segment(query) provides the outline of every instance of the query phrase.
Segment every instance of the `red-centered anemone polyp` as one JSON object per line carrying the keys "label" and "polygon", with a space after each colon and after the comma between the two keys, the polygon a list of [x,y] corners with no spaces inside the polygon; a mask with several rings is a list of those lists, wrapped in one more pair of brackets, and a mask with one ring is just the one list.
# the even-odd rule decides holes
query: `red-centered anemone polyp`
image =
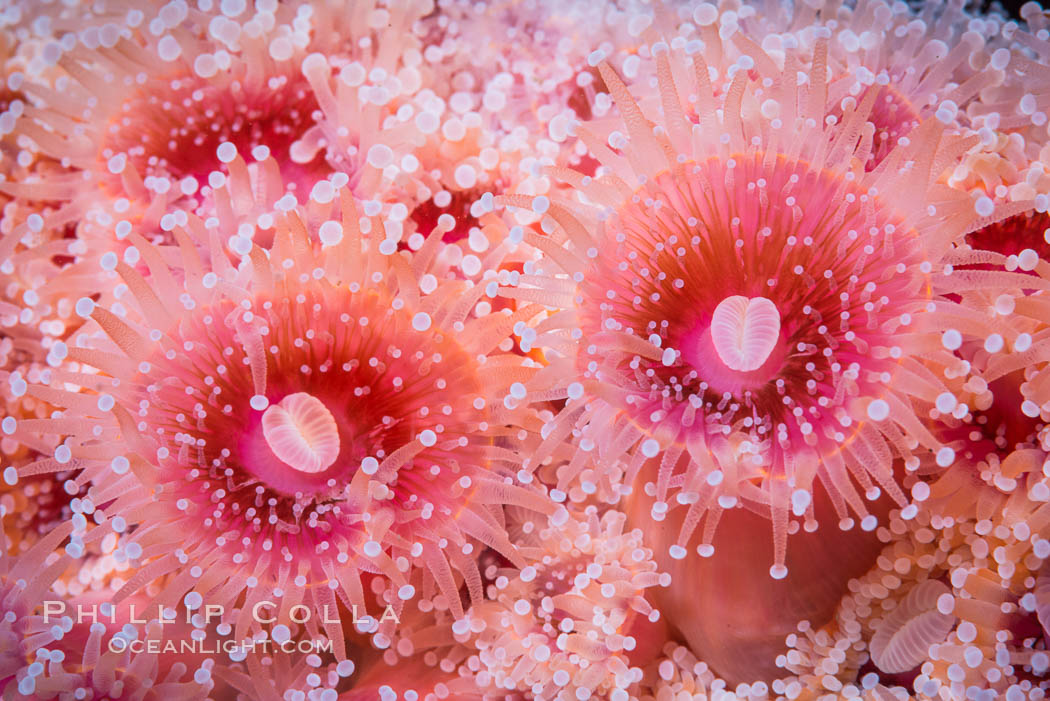
{"label": "red-centered anemone polyp", "polygon": [[[276,160],[286,187],[305,192],[334,170],[346,170],[358,179],[371,170],[364,159],[379,134],[386,104],[419,87],[418,71],[403,65],[403,55],[419,63],[419,51],[409,28],[431,7],[425,0],[386,7],[352,2],[224,5],[221,11],[192,11],[183,3],[173,3],[150,16],[130,11],[121,23],[107,23],[48,45],[44,58],[60,67],[63,73],[49,82],[26,83],[28,105],[17,124],[21,133],[32,139],[34,149],[74,168],[84,177],[66,177],[45,183],[55,198],[79,201],[86,210],[100,197],[120,216],[156,222],[175,201],[201,202],[215,186],[210,175],[225,162],[217,147],[229,141],[243,154],[266,153]],[[331,66],[341,70],[336,92],[328,84],[328,72]],[[42,190],[15,186],[15,192],[31,197]],[[380,41],[388,31],[397,41]]]}
{"label": "red-centered anemone polyp", "polygon": [[[222,142],[232,142],[245,154],[257,147],[265,147],[281,166],[283,176],[290,187],[309,187],[317,179],[327,174],[327,166],[317,149],[301,142],[312,125],[317,102],[308,84],[291,65],[280,72],[268,71],[268,76],[262,83],[263,73],[253,82],[245,62],[230,66],[220,82],[206,72],[169,75],[163,80],[135,91],[120,108],[120,128],[105,135],[100,156],[112,174],[119,175],[129,168],[143,178],[168,178],[184,189],[206,186],[210,172],[220,165],[215,153]],[[144,128],[132,129],[131,124],[141,124]]]}
{"label": "red-centered anemone polyp", "polygon": [[[439,279],[426,270],[442,232],[427,240],[415,258],[361,235],[362,222],[377,228],[379,221],[360,214],[355,197],[343,186],[323,203],[273,212],[273,246],[265,250],[246,240],[233,245],[243,256],[235,266],[222,250],[216,219],[205,223],[190,215],[173,231],[182,265],[170,268],[161,249],[132,234],[130,253],[110,267],[128,288],[128,296],[108,309],[83,297],[76,312],[90,318],[47,385],[32,385],[27,393],[63,409],[51,419],[14,428],[13,435],[56,434],[63,438],[53,456],[30,465],[36,472],[79,468],[78,482],[90,482],[89,497],[106,515],[84,538],[90,542],[111,531],[117,539],[116,554],[139,568],[116,595],[116,602],[156,582],[155,604],[170,606],[202,599],[224,606],[239,640],[253,630],[253,605],[273,599],[334,612],[339,604],[379,617],[364,598],[362,576],[377,574],[396,595],[395,609],[416,598],[425,599],[462,616],[461,585],[472,602],[483,598],[475,554],[490,546],[516,565],[524,564],[506,535],[496,505],[514,503],[549,513],[555,506],[499,476],[498,463],[507,457],[493,439],[514,416],[499,403],[523,358],[496,350],[516,319],[510,312],[479,316],[472,302],[484,293],[467,281]],[[325,621],[324,634],[340,642],[343,634],[338,622]],[[198,257],[200,247],[211,251],[208,266]]]}
{"label": "red-centered anemone polyp", "polygon": [[829,57],[834,73],[828,88],[832,115],[841,120],[845,110],[870,97],[875,97],[867,120],[874,126],[872,146],[865,165],[866,171],[875,169],[895,147],[925,119],[937,119],[952,129],[971,126],[966,112],[981,92],[1002,82],[1004,77],[999,61],[992,62],[985,48],[986,39],[971,27],[971,17],[954,4],[931,4],[929,11],[919,17],[903,8],[877,2],[860,2],[832,24],[816,30],[830,33]]}
{"label": "red-centered anemone polyp", "polygon": [[[578,127],[578,133],[603,166],[595,178],[561,169],[554,173],[579,193],[574,201],[509,195],[496,201],[541,213],[546,236],[528,233],[523,238],[538,251],[515,285],[500,288],[500,293],[532,304],[538,320],[531,345],[547,349],[551,364],[528,389],[538,396],[553,383],[566,388],[570,401],[547,426],[525,470],[536,470],[569,435],[578,449],[560,476],[566,485],[594,461],[609,474],[623,473],[619,492],[642,491],[655,498],[651,516],[660,520],[674,507],[688,510],[670,555],[683,559],[689,539],[706,516],[699,553],[710,554],[710,536],[723,509],[746,505],[770,515],[775,545],[770,574],[784,578],[787,534],[802,525],[813,529],[813,490],[826,489],[843,528],[853,526],[852,512],[866,531],[878,524],[865,502],[885,491],[903,508],[907,502],[892,473],[895,455],[915,464],[918,454],[933,454],[942,468],[955,457],[919,420],[946,389],[942,368],[957,361],[941,348],[941,332],[987,337],[996,330],[991,320],[970,319],[957,330],[954,318],[963,311],[943,293],[1011,287],[1021,277],[1004,271],[983,277],[953,270],[952,245],[975,227],[1019,210],[1024,205],[996,206],[986,198],[977,202],[934,183],[946,163],[978,140],[948,135],[941,120],[927,120],[872,173],[863,169],[871,150],[873,92],[837,122],[825,122],[827,47],[818,40],[807,82],[786,74],[757,46],[727,70],[728,85],[716,92],[701,53],[687,57],[654,39],[653,52],[662,116],[649,115],[607,62],[598,65],[626,126],[626,134],[603,122]],[[681,62],[695,68],[696,84],[678,84],[673,77]],[[688,94],[699,119],[695,125],[680,96]]]}

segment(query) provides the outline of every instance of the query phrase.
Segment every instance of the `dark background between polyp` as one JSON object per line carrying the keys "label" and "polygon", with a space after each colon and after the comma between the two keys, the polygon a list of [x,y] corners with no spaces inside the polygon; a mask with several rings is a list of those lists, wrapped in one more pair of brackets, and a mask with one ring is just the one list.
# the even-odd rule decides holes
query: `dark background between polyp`
{"label": "dark background between polyp", "polygon": [[[983,0],[979,3],[982,10],[986,12],[990,9],[997,7],[1001,7],[1010,16],[1016,19],[1020,19],[1019,11],[1021,6],[1025,5],[1028,0],[997,0],[993,2],[990,0]],[[1047,5],[1046,0],[1042,0],[1038,3],[1046,9]]]}

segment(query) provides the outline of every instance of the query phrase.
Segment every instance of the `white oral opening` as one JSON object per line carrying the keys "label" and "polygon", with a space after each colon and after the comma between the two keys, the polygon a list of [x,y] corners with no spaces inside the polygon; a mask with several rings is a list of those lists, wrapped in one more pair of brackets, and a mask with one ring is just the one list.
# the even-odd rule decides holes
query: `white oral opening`
{"label": "white oral opening", "polygon": [[324,471],[336,460],[340,447],[338,428],[333,416],[321,401],[307,393],[295,393],[268,407],[261,418],[264,437],[269,447],[276,457],[293,469],[306,473],[315,473]]}
{"label": "white oral opening", "polygon": [[720,302],[713,314],[710,328],[712,341],[719,358],[730,369],[736,371],[753,371],[762,366],[769,357],[778,342],[781,322],[779,311],[773,302],[763,297],[748,298],[740,295],[726,297]]}

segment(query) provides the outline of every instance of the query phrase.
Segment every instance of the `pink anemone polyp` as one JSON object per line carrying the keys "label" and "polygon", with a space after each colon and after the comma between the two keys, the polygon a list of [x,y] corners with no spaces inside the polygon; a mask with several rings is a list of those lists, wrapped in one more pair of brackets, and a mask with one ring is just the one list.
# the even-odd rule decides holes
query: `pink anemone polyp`
{"label": "pink anemone polyp", "polygon": [[[770,514],[774,537],[773,577],[783,577],[788,532],[816,527],[811,508],[815,489],[826,489],[842,528],[874,529],[879,521],[866,504],[884,492],[903,508],[908,501],[892,473],[896,457],[917,465],[917,455],[934,455],[940,468],[952,463],[955,454],[922,424],[921,417],[947,389],[944,371],[956,372],[957,359],[941,350],[940,338],[964,315],[968,323],[953,333],[984,338],[994,333],[993,321],[972,319],[945,293],[1010,288],[1020,277],[1011,273],[977,276],[952,268],[980,255],[952,253],[967,231],[1019,211],[1025,204],[990,207],[935,184],[947,160],[977,142],[976,137],[952,136],[941,120],[925,120],[870,172],[863,167],[872,153],[874,90],[845,105],[841,120],[827,120],[827,44],[818,39],[806,83],[787,68],[811,59],[795,56],[784,68],[754,45],[748,66],[715,86],[701,53],[689,59],[652,38],[660,110],[638,100],[606,61],[597,65],[623,118],[626,134],[601,121],[577,127],[577,134],[603,166],[594,177],[561,168],[552,173],[579,193],[573,198],[502,196],[497,201],[541,214],[545,236],[525,234],[538,253],[517,283],[500,289],[506,296],[565,312],[539,316],[530,345],[549,348],[550,366],[534,382],[535,396],[547,396],[559,372],[571,401],[547,425],[525,468],[532,470],[555,456],[556,442],[572,435],[576,450],[558,472],[561,490],[592,467],[609,478],[616,497],[643,491],[654,499],[652,518],[661,519],[674,507],[688,511],[671,555],[684,558],[689,540],[704,520],[698,553],[711,554],[710,538],[723,510],[745,505]],[[676,74],[696,76],[687,106]]]}
{"label": "pink anemone polyp", "polygon": [[204,78],[191,72],[153,80],[129,95],[121,106],[113,128],[107,132],[99,145],[100,167],[119,175],[129,162],[140,177],[170,177],[183,188],[192,180],[192,190],[207,186],[209,174],[221,165],[216,155],[221,144],[228,142],[235,145],[241,153],[248,154],[258,147],[264,147],[279,166],[284,180],[292,188],[307,190],[331,171],[319,146],[304,138],[314,125],[314,113],[319,107],[310,85],[298,71],[286,69],[262,82],[260,77],[253,77],[245,65],[236,65],[231,76],[221,81]]}
{"label": "pink anemone polyp", "polygon": [[[898,144],[901,138],[906,136],[922,121],[918,111],[906,96],[890,85],[874,85],[865,89],[856,100],[862,100],[869,91],[876,95],[869,118],[870,123],[875,127],[872,137],[872,150],[864,169],[873,171]],[[834,112],[836,117],[841,118],[841,110]]]}
{"label": "pink anemone polyp", "polygon": [[[668,450],[656,486],[662,500],[681,458],[733,475],[741,487],[717,497],[720,507],[732,507],[738,498],[756,499],[750,481],[809,491],[817,477],[864,519],[869,515],[846,475],[867,472],[879,485],[901,498],[888,467],[868,458],[884,439],[869,427],[888,418],[890,403],[903,410],[888,389],[901,364],[893,349],[901,315],[921,316],[930,297],[928,276],[919,269],[928,255],[918,234],[866,194],[835,175],[758,154],[684,167],[691,177],[655,176],[620,212],[582,285],[581,326],[585,338],[597,340],[617,334],[656,342],[647,358],[606,352],[600,342],[579,358],[584,378],[619,378],[621,406],[650,438],[643,451]],[[686,469],[683,491],[703,493],[712,485],[708,473]],[[895,250],[892,259],[876,252],[887,242]],[[731,189],[713,188],[712,183],[730,183]]]}
{"label": "pink anemone polyp", "polygon": [[[636,367],[606,367],[605,372],[638,372],[659,384],[644,381],[624,399],[627,410],[645,424],[661,425],[666,414],[702,410],[719,413],[720,424],[733,425],[738,414],[757,442],[773,439],[806,449],[843,432],[837,414],[846,409],[847,386],[885,382],[881,374],[895,369],[894,359],[869,359],[871,347],[890,345],[889,334],[873,326],[886,306],[919,312],[927,300],[926,275],[897,273],[918,266],[923,254],[915,233],[897,229],[881,212],[871,216],[857,192],[805,166],[765,168],[761,156],[695,166],[686,182],[659,175],[619,216],[619,227],[609,229],[605,251],[583,284],[583,333],[590,336],[611,332],[659,340],[659,358],[630,361]],[[888,263],[874,253],[888,230],[897,254]],[[830,217],[824,215],[837,194],[848,204]],[[788,211],[769,207],[776,192],[788,199]],[[710,187],[714,181],[740,184],[723,195]],[[808,206],[794,210],[790,208],[804,194]]]}
{"label": "pink anemone polyp", "polygon": [[[496,514],[495,504],[515,503],[549,513],[554,505],[514,485],[494,471],[494,407],[507,390],[508,366],[522,364],[520,356],[501,356],[497,349],[510,325],[502,314],[475,318],[468,306],[442,304],[455,295],[481,295],[463,281],[420,282],[442,232],[438,231],[414,260],[402,252],[379,254],[362,234],[356,199],[343,187],[325,204],[275,213],[270,249],[238,242],[243,258],[234,268],[213,227],[191,215],[174,233],[183,265],[171,268],[158,248],[134,233],[129,238],[144,273],[122,262],[114,268],[131,293],[124,303],[109,309],[84,297],[76,311],[89,319],[48,382],[30,387],[28,394],[64,408],[61,417],[16,427],[15,437],[49,433],[68,436],[50,457],[28,466],[25,473],[57,471],[72,460],[93,504],[104,504],[110,525],[91,531],[93,540],[112,528],[120,555],[141,568],[115,597],[119,601],[156,582],[155,603],[173,607],[184,594],[212,592],[232,617],[236,597],[248,597],[236,620],[238,638],[249,632],[251,605],[278,588],[290,607],[302,601],[319,611],[342,604],[367,611],[362,577],[374,573],[397,595],[396,606],[422,596],[462,617],[461,584],[474,600],[482,597],[474,552],[490,546],[517,565],[522,563]],[[324,626],[326,634],[341,639],[337,624]],[[210,249],[210,265],[203,263],[199,250]],[[238,156],[236,172],[248,177]]]}
{"label": "pink anemone polyp", "polygon": [[627,530],[625,514],[615,511],[599,512],[592,506],[584,513],[557,512],[546,522],[509,511],[509,518],[521,530],[519,548],[530,564],[523,569],[494,569],[488,600],[467,611],[467,620],[452,627],[457,639],[478,649],[469,664],[480,668],[479,684],[503,690],[531,691],[539,698],[590,698],[596,694],[616,700],[628,698],[623,690],[642,676],[636,662],[644,664],[667,637],[659,611],[646,599],[649,591],[670,584],[670,577],[657,569],[651,549],[645,548],[642,529]]}
{"label": "pink anemone polyp", "polygon": [[[147,361],[151,371],[140,380],[147,408],[138,411],[145,425],[150,426],[173,458],[189,448],[205,453],[201,468],[237,467],[290,497],[303,490],[326,490],[327,481],[349,482],[358,464],[385,459],[401,446],[418,442],[420,448],[432,448],[440,434],[457,426],[455,419],[477,413],[471,406],[479,385],[470,375],[471,361],[447,338],[413,328],[411,317],[393,313],[392,299],[376,292],[355,292],[321,281],[287,288],[281,286],[253,303],[252,328],[243,323],[244,308],[230,303],[203,309],[179,328],[183,352],[172,362],[163,349]],[[433,401],[450,385],[464,389],[463,401]],[[427,373],[420,376],[419,362]]]}
{"label": "pink anemone polyp", "polygon": [[[203,9],[177,5],[136,8],[102,27],[91,27],[78,36],[73,31],[48,46],[48,60],[55,68],[50,80],[26,81],[27,107],[18,119],[17,132],[32,140],[31,152],[66,164],[70,169],[40,183],[18,182],[4,186],[12,194],[76,202],[80,214],[103,205],[121,218],[157,223],[175,203],[206,203],[214,171],[222,168],[219,147],[229,142],[246,155],[259,151],[272,155],[287,188],[304,193],[336,169],[377,182],[381,173],[364,160],[377,139],[390,102],[419,88],[419,44],[412,32],[413,23],[432,9],[429,0],[410,0],[389,6],[337,0],[329,3],[284,3],[268,8],[247,4]],[[332,66],[343,69],[334,89],[329,83]],[[381,50],[371,50],[389,32]]]}

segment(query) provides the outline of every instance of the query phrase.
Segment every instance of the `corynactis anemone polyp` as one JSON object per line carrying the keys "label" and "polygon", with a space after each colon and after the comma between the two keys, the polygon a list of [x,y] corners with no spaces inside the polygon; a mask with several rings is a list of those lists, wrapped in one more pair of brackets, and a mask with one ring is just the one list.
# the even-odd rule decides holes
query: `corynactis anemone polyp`
{"label": "corynactis anemone polyp", "polygon": [[[50,87],[35,83],[27,88],[30,103],[21,118],[20,129],[40,151],[77,169],[85,177],[50,180],[47,187],[65,199],[84,198],[86,180],[94,179],[119,215],[154,222],[185,195],[201,199],[212,187],[208,177],[219,164],[216,147],[228,141],[246,155],[258,148],[274,156],[288,188],[306,191],[337,168],[348,171],[355,183],[365,169],[365,159],[379,130],[385,104],[418,87],[418,71],[402,75],[402,55],[419,57],[409,31],[412,23],[430,9],[426,0],[386,9],[370,3],[292,4],[260,3],[253,13],[244,5],[224,4],[221,12],[197,12],[173,3],[151,17],[133,9],[122,22],[89,28],[79,39],[71,34],[49,46],[45,56],[65,71]],[[327,64],[342,68],[336,94],[328,84]],[[374,42],[384,30],[398,35],[398,42]],[[40,190],[24,189],[31,198]]]}
{"label": "corynactis anemone polyp", "polygon": [[[785,637],[794,632],[800,619],[819,627],[832,619],[843,596],[849,594],[849,581],[864,574],[874,565],[882,547],[876,533],[855,529],[839,534],[826,528],[793,534],[786,556],[787,575],[781,580],[762,575],[759,569],[774,558],[767,518],[745,508],[726,511],[710,541],[714,551],[711,557],[691,557],[678,560],[665,553],[654,558],[662,570],[670,574],[671,586],[653,590],[651,596],[659,610],[680,612],[667,620],[677,635],[720,678],[731,683],[772,682],[782,675],[776,663],[777,656],[786,652]],[[650,542],[658,543],[673,541],[686,514],[680,510],[671,512],[665,521],[647,526]],[[833,507],[823,490],[816,493],[813,505],[815,518],[822,521],[834,517]],[[635,499],[628,502],[627,515],[633,525],[647,522],[646,503]],[[885,497],[871,504],[872,514],[884,524],[891,504]]]}
{"label": "corynactis anemone polyp", "polygon": [[[922,120],[936,118],[955,128],[968,123],[966,110],[982,90],[998,85],[1003,79],[1001,55],[994,62],[985,50],[985,38],[974,29],[969,16],[961,12],[959,3],[931,4],[919,18],[904,7],[878,2],[859,2],[819,31],[830,31],[829,64],[834,66],[828,94],[836,117],[841,119],[845,106],[863,101],[871,92],[876,95],[867,119],[875,128],[872,147],[865,168],[872,171]],[[821,13],[829,13],[830,8],[822,8]]]}
{"label": "corynactis anemone polyp", "polygon": [[[90,499],[105,506],[106,524],[89,530],[85,542],[114,532],[125,557],[141,568],[117,594],[117,601],[163,576],[156,602],[169,607],[207,594],[226,609],[244,595],[236,637],[249,631],[251,606],[280,589],[288,607],[302,601],[334,611],[338,600],[366,612],[361,574],[380,573],[398,593],[398,605],[420,594],[462,617],[459,586],[464,580],[473,601],[482,598],[480,577],[472,553],[487,545],[523,566],[489,504],[517,503],[549,513],[554,505],[501,479],[489,466],[500,455],[490,437],[510,417],[497,401],[505,395],[509,365],[522,363],[521,357],[491,354],[515,320],[509,313],[476,318],[469,303],[449,303],[455,297],[473,298],[466,282],[440,280],[425,270],[440,229],[414,260],[361,235],[362,220],[378,231],[379,223],[361,215],[346,187],[307,208],[274,212],[272,249],[264,250],[246,240],[235,245],[245,254],[235,269],[218,243],[218,232],[190,215],[175,231],[184,265],[170,270],[160,249],[132,234],[133,246],[112,267],[132,293],[121,315],[83,298],[77,312],[91,318],[48,386],[31,386],[28,394],[52,400],[64,414],[32,429],[67,436],[41,470],[80,467],[78,482],[91,481]],[[425,572],[421,591],[408,583],[414,566]],[[210,249],[210,266],[203,265],[196,247]],[[325,626],[328,636],[341,641],[339,626]],[[190,232],[203,232],[212,242],[195,241]],[[141,260],[148,275],[131,266]]]}
{"label": "corynactis anemone polyp", "polygon": [[[188,632],[187,621],[168,620],[174,627],[137,619],[133,609],[118,609],[108,602],[110,591],[71,595],[70,582],[78,568],[72,541],[61,554],[57,549],[79,526],[75,517],[57,525],[30,548],[19,554],[0,553],[0,606],[5,614],[0,620],[0,687],[4,699],[25,698],[41,699],[136,698],[152,701],[170,695],[176,698],[205,699],[214,686],[209,673],[215,661],[183,656],[159,656],[144,650],[133,652],[128,642],[171,639]],[[143,612],[145,599],[141,597],[133,603]],[[84,609],[94,612],[83,621],[79,612]]]}
{"label": "corynactis anemone polyp", "polygon": [[[748,501],[771,515],[776,550],[770,573],[782,578],[790,512],[812,524],[811,498],[818,481],[828,491],[844,528],[851,527],[847,504],[868,531],[877,525],[856,485],[871,499],[884,490],[903,507],[907,501],[891,475],[894,454],[910,459],[919,444],[949,465],[954,456],[916,418],[948,388],[919,358],[936,353],[948,321],[934,295],[943,288],[966,289],[982,282],[945,273],[949,246],[980,220],[971,200],[932,184],[944,164],[975,141],[947,136],[940,121],[927,121],[872,174],[862,169],[872,145],[872,126],[865,123],[875,96],[873,92],[839,123],[825,119],[825,55],[820,42],[805,87],[764,54],[739,58],[721,98],[714,97],[702,60],[696,57],[699,125],[688,120],[673,79],[667,45],[654,45],[663,111],[657,131],[609,65],[599,66],[625,121],[629,138],[613,132],[606,147],[597,136],[584,137],[606,169],[598,179],[560,172],[594,206],[515,198],[504,200],[545,214],[550,238],[534,236],[529,241],[546,255],[529,265],[527,283],[503,290],[506,295],[566,307],[569,312],[546,322],[535,343],[569,355],[560,362],[577,398],[552,421],[554,437],[574,431],[581,454],[595,444],[598,464],[627,463],[624,488],[642,471],[658,519],[677,503],[689,509],[671,555],[684,558],[687,541],[706,514],[708,535],[722,510]],[[550,437],[529,462],[531,468],[549,455]],[[759,82],[748,77],[751,66],[763,72]]]}
{"label": "corynactis anemone polyp", "polygon": [[[5,551],[0,551],[0,607],[5,613],[0,619],[0,684],[6,699],[21,682],[15,676],[25,668],[25,661],[38,645],[47,643],[54,639],[51,635],[32,637],[28,635],[40,618],[33,612],[54,582],[69,566],[71,559],[67,556],[50,557],[55,549],[70,533],[72,525],[67,522],[59,525],[19,557]],[[32,693],[32,685],[20,689],[26,694]]]}

